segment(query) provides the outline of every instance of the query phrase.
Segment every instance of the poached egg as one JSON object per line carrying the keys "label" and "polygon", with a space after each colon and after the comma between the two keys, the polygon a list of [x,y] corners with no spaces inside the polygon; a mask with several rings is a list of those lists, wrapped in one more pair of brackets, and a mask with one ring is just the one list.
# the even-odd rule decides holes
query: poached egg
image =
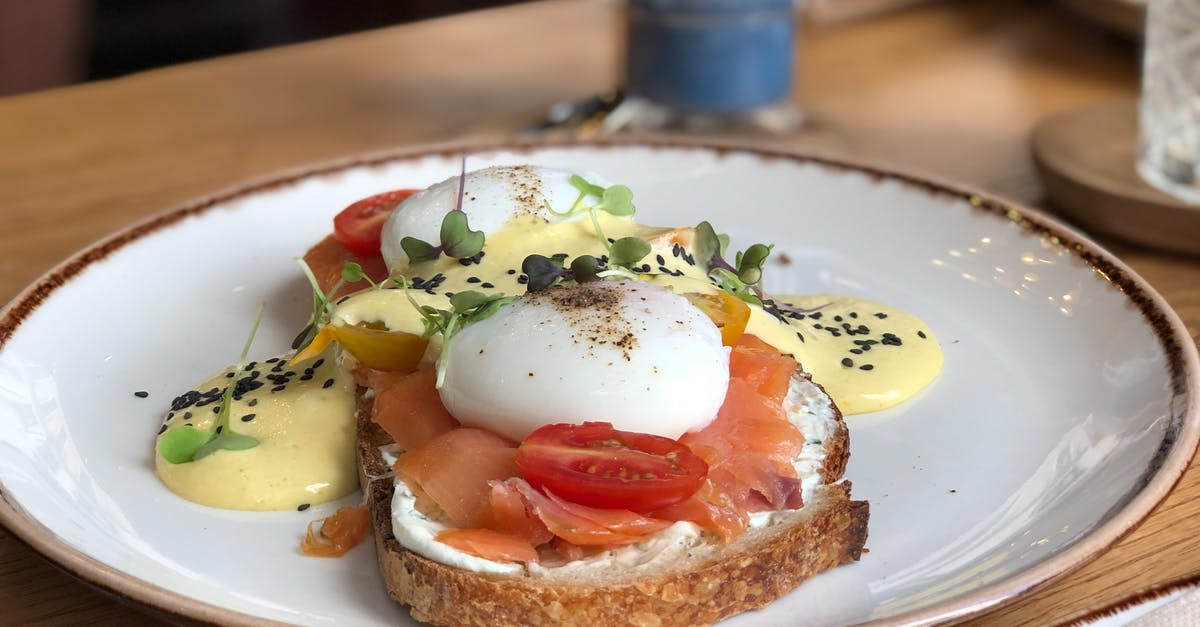
{"label": "poached egg", "polygon": [[[496,233],[515,217],[530,216],[550,223],[565,220],[547,210],[547,205],[560,212],[567,211],[580,197],[580,190],[571,184],[571,176],[578,174],[595,185],[605,187],[610,184],[597,175],[530,165],[494,166],[468,172],[465,177],[453,176],[410,196],[393,211],[383,227],[381,243],[381,254],[392,271],[408,263],[408,258],[400,245],[403,237],[412,237],[434,244],[440,241],[440,229],[444,216],[458,207],[461,187],[462,209],[472,230],[481,231],[487,237]],[[595,196],[585,195],[582,201],[592,205],[600,201]],[[580,219],[582,215],[576,215],[566,220]]]}
{"label": "poached egg", "polygon": [[686,298],[644,281],[599,281],[559,286],[527,294],[490,317],[463,328],[443,349],[444,382],[439,394],[447,410],[464,424],[487,429],[518,442],[543,424],[609,421],[616,429],[677,438],[689,431],[701,429],[714,419],[725,398],[729,377],[729,349],[723,345],[718,327]]}

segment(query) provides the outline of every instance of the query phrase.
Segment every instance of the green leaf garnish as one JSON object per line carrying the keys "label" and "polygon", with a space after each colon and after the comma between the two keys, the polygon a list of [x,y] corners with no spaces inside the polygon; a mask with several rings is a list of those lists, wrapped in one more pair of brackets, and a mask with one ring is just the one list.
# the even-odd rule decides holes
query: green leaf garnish
{"label": "green leaf garnish", "polygon": [[401,247],[409,259],[409,263],[421,263],[435,260],[441,255],[441,248],[428,243],[414,237],[406,236],[401,239]]}
{"label": "green leaf garnish", "polygon": [[374,289],[379,289],[381,286],[372,280],[358,263],[354,262],[347,262],[343,267],[341,276],[343,281],[348,284],[356,283],[361,281],[365,281],[371,285]]}
{"label": "green leaf garnish", "polygon": [[193,462],[207,456],[218,450],[244,450],[257,446],[259,441],[251,436],[233,432],[230,422],[233,395],[239,379],[244,370],[248,353],[264,314],[265,304],[260,307],[252,328],[228,383],[223,391],[220,408],[218,415],[207,430],[200,430],[188,424],[168,431],[159,441],[159,451],[167,462],[174,464]]}
{"label": "green leaf garnish", "polygon": [[580,283],[592,281],[600,279],[599,274],[603,269],[598,259],[591,255],[581,255],[573,260],[570,265],[570,270],[572,277],[575,281]]}
{"label": "green leaf garnish", "polygon": [[480,231],[473,231],[469,228],[466,214],[460,210],[447,213],[442,222],[440,234],[443,252],[449,257],[460,259],[471,257],[481,251],[485,240],[484,234]]}
{"label": "green leaf garnish", "polygon": [[773,245],[755,244],[745,250],[736,254],[736,264],[738,277],[745,283],[751,285],[757,284],[762,280],[763,267],[773,248]]}
{"label": "green leaf garnish", "polygon": [[163,435],[158,444],[159,452],[168,463],[177,464],[193,461],[195,455],[198,450],[212,439],[212,433],[200,430],[191,425],[185,425],[170,430]]}
{"label": "green leaf garnish", "polygon": [[703,221],[696,226],[693,247],[695,260],[721,288],[749,303],[762,306],[764,298],[760,285],[763,274],[763,268],[774,245],[754,244],[745,250],[735,253],[735,263],[731,265],[725,260],[724,255],[730,241],[727,235],[717,233],[710,223]]}
{"label": "green leaf garnish", "polygon": [[467,215],[458,208],[445,214],[440,229],[440,245],[436,246],[422,240],[408,236],[401,239],[401,248],[409,258],[410,263],[421,263],[436,260],[442,253],[457,260],[472,257],[482,250],[485,240],[484,232],[471,230],[468,223]]}
{"label": "green leaf garnish", "polygon": [[630,268],[651,252],[651,245],[645,239],[634,237],[624,237],[613,243],[610,249],[609,264],[613,266],[621,266]]}
{"label": "green leaf garnish", "polygon": [[542,255],[531,254],[522,261],[522,271],[528,278],[527,287],[528,291],[538,291],[548,288],[562,278],[570,275],[570,271],[564,270],[561,263],[557,263],[553,260]]}
{"label": "green leaf garnish", "polygon": [[693,252],[696,262],[703,268],[708,269],[713,259],[721,255],[722,249],[719,238],[711,224],[707,221],[703,221],[695,227],[693,246]]}
{"label": "green leaf garnish", "polygon": [[[557,211],[549,205],[548,201],[543,201],[548,212],[556,216],[565,218],[577,215],[587,211],[603,211],[613,216],[626,217],[634,215],[635,209],[632,201],[633,193],[626,185],[615,185],[605,188],[589,182],[578,174],[573,174],[569,180],[571,185],[581,192],[569,208],[564,211]],[[589,196],[599,199],[598,203],[594,205],[589,205],[583,202]]]}
{"label": "green leaf garnish", "polygon": [[571,185],[581,192],[583,196],[591,195],[597,198],[602,198],[605,190],[603,187],[590,183],[579,174],[572,174],[569,180]]}
{"label": "green leaf garnish", "polygon": [[745,283],[733,272],[724,268],[716,268],[711,271],[709,276],[716,280],[719,287],[724,290],[748,303],[760,306],[763,304],[762,299],[752,286]]}
{"label": "green leaf garnish", "polygon": [[601,203],[595,206],[595,209],[604,211],[615,216],[626,217],[634,215],[635,208],[632,202],[633,194],[631,189],[623,185],[614,185],[604,190]]}

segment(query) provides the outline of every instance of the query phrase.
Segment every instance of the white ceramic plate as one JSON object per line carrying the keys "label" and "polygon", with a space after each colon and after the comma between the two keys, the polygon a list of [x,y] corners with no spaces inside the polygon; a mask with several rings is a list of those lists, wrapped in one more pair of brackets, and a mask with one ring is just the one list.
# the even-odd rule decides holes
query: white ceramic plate
{"label": "white ceramic plate", "polygon": [[[942,185],[790,155],[660,144],[619,143],[599,146],[516,145],[471,149],[470,168],[497,162],[530,162],[595,171],[635,189],[642,222],[688,226],[706,217],[741,243],[773,240],[792,263],[770,267],[767,288],[775,293],[828,292],[865,296],[915,312],[934,329],[946,353],[945,373],[929,389],[897,409],[851,419],[853,494],[871,501],[869,550],[861,562],[821,575],[766,610],[734,618],[731,625],[845,623],[880,619],[917,623],[967,614],[1002,601],[1096,556],[1149,512],[1179,477],[1197,444],[1197,355],[1179,320],[1140,278],[1089,240],[1041,214]],[[5,309],[0,324],[0,520],[31,545],[75,573],[117,594],[178,614],[239,624],[267,618],[298,623],[395,624],[409,617],[384,596],[369,544],[340,560],[304,559],[295,548],[307,521],[332,509],[260,514],[213,510],[178,499],[159,484],[152,472],[151,442],[171,397],[234,359],[260,301],[268,304],[268,318],[255,343],[260,354],[283,349],[306,317],[309,294],[292,259],[328,232],[331,215],[354,199],[388,188],[422,186],[458,172],[459,154],[447,150],[380,157],[271,181],[169,213],[101,243],[51,272]]]}

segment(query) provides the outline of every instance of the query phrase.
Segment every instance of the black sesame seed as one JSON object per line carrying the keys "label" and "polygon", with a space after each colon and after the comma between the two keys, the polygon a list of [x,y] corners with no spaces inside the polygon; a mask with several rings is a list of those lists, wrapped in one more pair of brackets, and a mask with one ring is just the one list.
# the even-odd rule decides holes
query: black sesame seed
{"label": "black sesame seed", "polygon": [[280,357],[273,357],[266,360],[265,359],[265,363],[274,363],[280,361]]}
{"label": "black sesame seed", "polygon": [[475,276],[471,276],[466,279],[467,283],[472,283],[472,284],[481,282],[480,278]]}
{"label": "black sesame seed", "polygon": [[843,319],[841,315],[835,315],[833,319],[836,322],[843,322]]}
{"label": "black sesame seed", "polygon": [[519,284],[527,284],[528,282],[528,277],[524,274],[522,274],[518,276],[517,281]]}
{"label": "black sesame seed", "polygon": [[820,319],[821,319],[823,314],[820,312],[815,312],[808,314],[810,318],[819,320]]}
{"label": "black sesame seed", "polygon": [[276,392],[283,391],[288,386],[284,385],[278,385],[270,389],[271,392]]}
{"label": "black sesame seed", "polygon": [[311,375],[315,372],[313,368],[311,367],[307,367],[309,368],[305,368],[304,373],[306,375]]}
{"label": "black sesame seed", "polygon": [[861,355],[864,351],[860,349],[849,349],[848,353],[849,352],[856,355]]}
{"label": "black sesame seed", "polygon": [[325,359],[324,358],[320,358],[312,364],[311,368],[314,369],[321,367],[325,361]]}
{"label": "black sesame seed", "polygon": [[660,254],[656,254],[656,260],[659,265],[665,265],[666,262],[664,257]]}
{"label": "black sesame seed", "polygon": [[256,415],[256,414],[252,413],[241,416],[241,421],[244,422],[249,422],[255,419]]}
{"label": "black sesame seed", "polygon": [[219,425],[216,429],[215,432],[216,434],[220,435],[224,427]]}
{"label": "black sesame seed", "polygon": [[926,339],[927,338],[926,334],[922,331],[917,331],[917,335],[922,339]]}
{"label": "black sesame seed", "polygon": [[493,288],[495,287],[492,283],[488,282],[484,282],[479,286],[486,289]]}
{"label": "black sesame seed", "polygon": [[135,397],[142,398],[147,398],[150,394],[146,391],[136,391],[134,394]]}
{"label": "black sesame seed", "polygon": [[858,316],[857,312],[851,312],[848,314],[851,318],[856,319],[858,318]]}
{"label": "black sesame seed", "polygon": [[216,414],[220,412],[221,407],[218,404],[217,406],[213,406],[212,410],[213,411],[211,412]]}
{"label": "black sesame seed", "polygon": [[506,272],[506,274],[510,275],[514,275],[516,274],[516,270],[514,269],[508,269]]}
{"label": "black sesame seed", "polygon": [[875,317],[879,319],[885,319],[888,317],[886,313],[878,312],[874,314]]}
{"label": "black sesame seed", "polygon": [[851,367],[854,365],[853,361],[849,358],[843,358],[841,361],[841,365],[845,367]]}
{"label": "black sesame seed", "polygon": [[298,378],[301,381],[306,381],[311,380],[313,379],[313,375],[308,373],[307,373]]}
{"label": "black sesame seed", "polygon": [[235,373],[231,371],[231,372],[226,373],[225,377],[228,378],[233,378],[235,375]]}
{"label": "black sesame seed", "polygon": [[814,324],[813,327],[814,328],[819,330],[824,329],[823,325],[819,324]]}
{"label": "black sesame seed", "polygon": [[873,370],[873,365],[871,364],[864,364],[860,366],[859,367],[860,370],[868,371]]}
{"label": "black sesame seed", "polygon": [[348,294],[347,296],[342,297],[336,301],[335,305],[340,305],[347,301],[349,298]]}
{"label": "black sesame seed", "polygon": [[310,508],[310,504],[308,503],[302,503],[297,507],[297,511],[298,511],[302,512],[307,510]]}
{"label": "black sesame seed", "polygon": [[183,419],[189,419],[193,417],[193,416],[192,412],[188,411],[183,414]]}
{"label": "black sesame seed", "polygon": [[332,386],[334,383],[336,381],[332,378],[326,380],[323,384],[322,388],[328,388]]}
{"label": "black sesame seed", "polygon": [[247,404],[248,406],[253,407],[257,405],[258,403],[258,399],[256,398],[252,398]]}
{"label": "black sesame seed", "polygon": [[163,424],[158,431],[159,436],[167,430],[167,425]]}

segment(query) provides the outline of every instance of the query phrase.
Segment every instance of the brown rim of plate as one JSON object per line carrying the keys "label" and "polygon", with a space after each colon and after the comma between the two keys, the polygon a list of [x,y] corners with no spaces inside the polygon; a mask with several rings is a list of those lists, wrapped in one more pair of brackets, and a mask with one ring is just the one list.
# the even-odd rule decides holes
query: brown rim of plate
{"label": "brown rim of plate", "polygon": [[[1163,348],[1171,378],[1171,393],[1183,401],[1171,404],[1172,413],[1158,450],[1130,496],[1107,512],[1105,521],[1071,546],[1031,568],[943,602],[876,621],[870,624],[925,624],[977,615],[1012,602],[1018,596],[1075,570],[1096,557],[1135,528],[1177,483],[1200,442],[1199,357],[1181,320],[1157,292],[1133,270],[1089,238],[1043,213],[963,185],[881,166],[810,153],[709,140],[696,140],[672,136],[630,135],[583,141],[559,138],[434,144],[361,155],[288,171],[184,203],[97,242],[49,270],[0,311],[0,349],[46,298],[92,264],[100,261],[129,244],[221,204],[317,176],[331,175],[356,167],[372,167],[400,161],[506,151],[518,153],[549,149],[645,148],[713,151],[718,156],[728,153],[749,154],[763,159],[810,163],[838,170],[864,173],[876,180],[893,179],[935,195],[965,201],[970,206],[1016,224],[1024,233],[1073,255],[1126,297],[1147,321]],[[26,513],[0,481],[0,522],[22,541],[70,573],[123,600],[168,616],[237,625],[269,625],[264,619],[221,608],[131,576],[80,552]]]}

